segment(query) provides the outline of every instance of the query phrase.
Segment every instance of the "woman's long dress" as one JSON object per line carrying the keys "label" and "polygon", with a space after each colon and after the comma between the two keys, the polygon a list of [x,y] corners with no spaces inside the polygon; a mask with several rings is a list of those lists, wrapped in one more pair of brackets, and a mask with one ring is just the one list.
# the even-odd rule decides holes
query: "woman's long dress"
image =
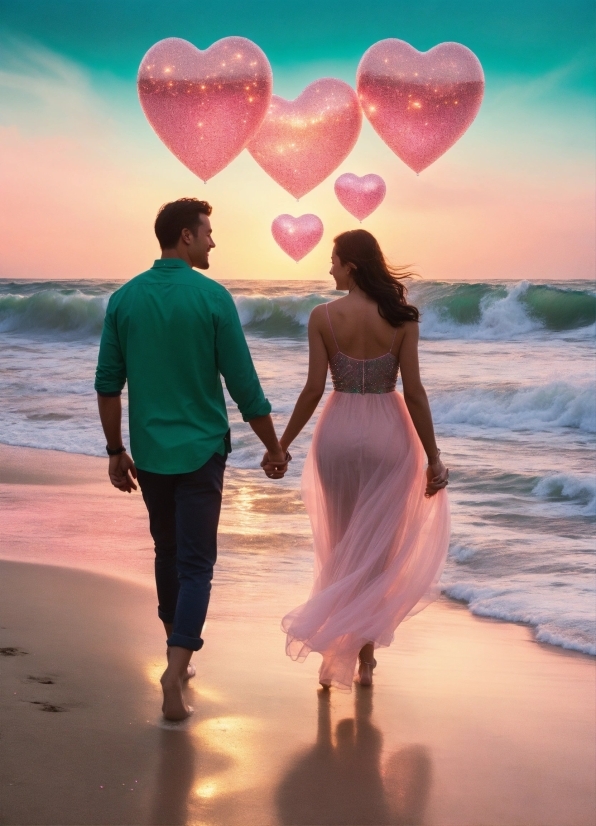
{"label": "woman's long dress", "polygon": [[285,615],[281,626],[287,634],[286,654],[301,662],[312,650],[324,656],[319,674],[321,682],[341,688],[351,688],[360,648],[371,642],[377,647],[390,645],[399,622],[423,609],[438,593],[438,580],[446,558],[450,529],[449,505],[445,489],[426,499],[426,456],[401,395],[395,389],[399,364],[391,352],[376,359],[356,360],[338,351],[329,362],[334,388],[318,420],[302,477],[302,495],[312,526],[315,553],[314,586],[307,602]]}

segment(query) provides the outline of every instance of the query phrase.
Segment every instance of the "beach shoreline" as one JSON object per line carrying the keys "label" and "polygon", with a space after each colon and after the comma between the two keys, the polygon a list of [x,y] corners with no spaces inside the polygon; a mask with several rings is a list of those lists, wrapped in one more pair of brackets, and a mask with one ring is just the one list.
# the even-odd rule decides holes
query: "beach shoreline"
{"label": "beach shoreline", "polygon": [[[147,586],[153,587],[153,552],[146,511],[139,492],[129,497],[112,488],[107,479],[107,462],[102,458],[69,452],[0,444],[0,501],[4,507],[4,525],[0,533],[0,560],[23,561],[106,574]],[[593,656],[568,647],[538,640],[532,623],[472,614],[468,602],[443,593],[440,598],[462,608],[477,619],[517,626],[526,629],[532,641],[548,650],[561,651],[594,660]],[[220,527],[220,546],[226,547],[226,511],[227,502],[238,493],[230,479],[237,471],[233,468],[227,468],[222,523]],[[126,550],[126,560],[123,564],[115,557],[97,552],[97,546],[114,547],[112,526],[116,527]],[[44,545],[35,542],[41,512],[44,531]],[[290,596],[290,601],[277,600],[277,610],[284,612],[294,603]],[[91,553],[81,555],[78,548],[83,537]],[[27,517],[32,507],[38,511],[36,524]],[[234,603],[233,599],[223,604],[223,614]],[[75,505],[72,498],[73,487],[80,493]],[[275,487],[269,486],[270,496],[276,495]],[[66,527],[66,538],[59,532]],[[303,592],[306,597],[305,583],[301,582]],[[213,587],[219,588],[216,576]],[[269,616],[277,616],[274,608]]]}
{"label": "beach shoreline", "polygon": [[[318,692],[318,656],[312,655],[301,665],[286,658],[279,620],[284,609],[298,602],[301,588],[280,580],[275,591],[255,578],[248,589],[232,576],[217,578],[203,649],[195,658],[198,674],[187,692],[196,713],[183,725],[161,724],[159,678],[165,663],[165,639],[157,617],[151,574],[152,551],[142,501],[109,488],[104,459],[1,446],[0,494],[5,518],[1,532],[3,556],[11,552],[22,561],[0,561],[0,598],[3,609],[0,648],[18,650],[0,658],[0,724],[3,734],[0,822],[15,824],[97,824],[198,823],[212,826],[354,823],[453,826],[591,826],[596,801],[593,698],[596,662],[589,656],[536,642],[528,626],[472,616],[466,608],[444,597],[398,628],[393,646],[379,651],[373,691]],[[54,548],[63,554],[59,565],[39,564]],[[137,566],[117,566],[120,554],[133,556]],[[91,559],[105,570],[81,570]]]}

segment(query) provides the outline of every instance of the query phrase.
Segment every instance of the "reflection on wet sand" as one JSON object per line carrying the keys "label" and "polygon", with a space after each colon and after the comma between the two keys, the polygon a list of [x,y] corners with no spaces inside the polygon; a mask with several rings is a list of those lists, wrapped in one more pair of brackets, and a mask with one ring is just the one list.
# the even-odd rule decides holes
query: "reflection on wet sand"
{"label": "reflection on wet sand", "polygon": [[323,690],[319,694],[318,727],[316,744],[295,758],[278,787],[276,799],[280,822],[294,826],[327,826],[345,824],[416,826],[422,822],[431,785],[431,763],[428,751],[424,746],[413,745],[401,749],[382,762],[382,734],[372,723],[373,691],[355,686],[355,718],[342,720],[336,725],[334,745],[331,721],[331,693]]}
{"label": "reflection on wet sand", "polygon": [[164,826],[168,824],[183,824],[187,822],[187,814],[188,802],[195,774],[195,752],[191,732],[186,730],[172,730],[162,729],[160,733],[159,752],[159,762],[149,823],[153,826]]}

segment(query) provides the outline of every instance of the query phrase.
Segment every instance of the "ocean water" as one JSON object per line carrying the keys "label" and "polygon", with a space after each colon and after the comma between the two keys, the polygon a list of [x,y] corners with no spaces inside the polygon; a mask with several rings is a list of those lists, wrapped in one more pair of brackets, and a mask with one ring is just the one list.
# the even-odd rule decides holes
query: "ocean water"
{"label": "ocean water", "polygon": [[[444,459],[451,469],[449,490],[453,516],[452,544],[442,582],[445,595],[465,602],[474,614],[532,625],[538,641],[596,655],[596,461],[596,376],[595,365],[596,291],[592,282],[513,282],[443,283],[418,280],[410,283],[410,300],[421,308],[421,366]],[[106,282],[14,282],[0,279],[0,442],[103,456],[104,442],[97,418],[93,379],[104,312],[109,296],[119,284]],[[273,488],[257,467],[263,451],[229,400],[233,439],[226,507],[222,526],[223,576],[268,589],[300,583],[300,600],[310,574],[311,556],[308,523],[299,499],[300,473],[317,414],[291,449],[294,457],[289,475]],[[307,363],[306,325],[313,306],[338,296],[326,282],[284,282],[226,281],[235,299],[256,366],[280,427],[285,423],[305,379]]]}

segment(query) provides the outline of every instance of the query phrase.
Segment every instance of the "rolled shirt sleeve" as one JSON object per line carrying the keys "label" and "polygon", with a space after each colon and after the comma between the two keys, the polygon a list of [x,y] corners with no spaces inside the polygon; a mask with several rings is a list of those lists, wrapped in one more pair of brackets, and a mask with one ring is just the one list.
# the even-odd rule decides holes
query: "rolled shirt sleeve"
{"label": "rolled shirt sleeve", "polygon": [[94,388],[100,396],[119,396],[126,382],[126,365],[119,339],[110,299],[105,316],[101,339]]}
{"label": "rolled shirt sleeve", "polygon": [[271,411],[271,407],[262,390],[242,328],[236,307],[231,296],[226,292],[221,295],[220,310],[216,324],[216,356],[218,368],[225,381],[226,386],[232,398],[236,403],[245,422],[255,418],[268,415]]}

